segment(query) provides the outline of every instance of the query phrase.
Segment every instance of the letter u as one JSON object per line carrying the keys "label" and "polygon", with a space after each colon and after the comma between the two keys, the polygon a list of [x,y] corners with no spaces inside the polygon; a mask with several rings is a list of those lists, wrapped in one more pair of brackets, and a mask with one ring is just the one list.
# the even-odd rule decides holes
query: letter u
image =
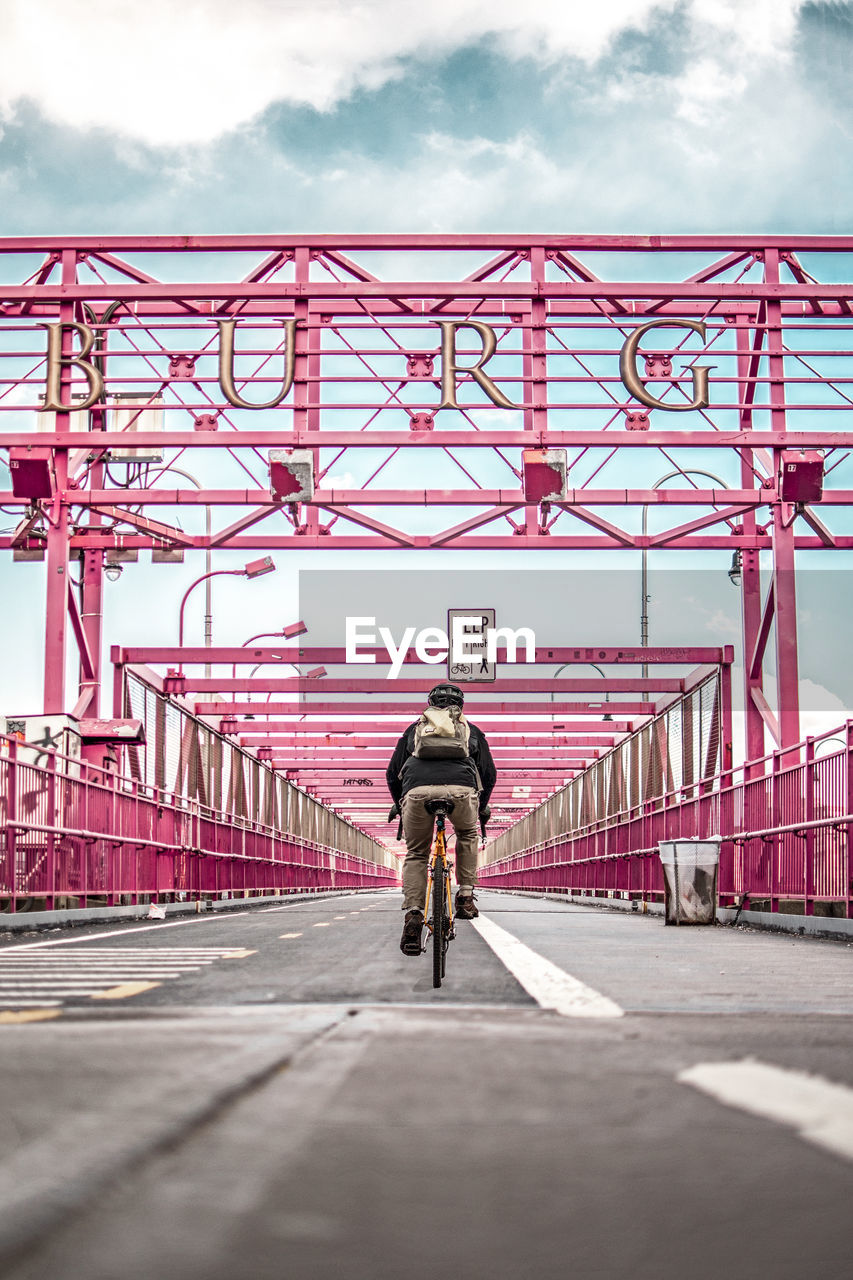
{"label": "letter u", "polygon": [[239,395],[236,389],[234,378],[234,349],[236,320],[219,321],[218,326],[220,335],[219,348],[219,384],[226,399],[233,407],[251,409],[267,409],[275,407],[287,396],[293,384],[295,365],[295,332],[298,320],[294,318],[281,321],[285,331],[285,365],[284,380],[280,391],[271,401],[260,403],[248,402]]}

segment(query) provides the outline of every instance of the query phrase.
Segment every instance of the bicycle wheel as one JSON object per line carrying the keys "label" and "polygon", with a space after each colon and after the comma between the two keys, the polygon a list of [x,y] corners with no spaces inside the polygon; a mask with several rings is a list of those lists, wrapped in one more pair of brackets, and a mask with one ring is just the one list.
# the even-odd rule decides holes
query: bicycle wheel
{"label": "bicycle wheel", "polygon": [[445,942],[445,904],[446,890],[445,883],[446,869],[442,859],[437,857],[434,864],[433,879],[433,931],[432,935],[433,947],[433,988],[440,988],[442,979]]}
{"label": "bicycle wheel", "polygon": [[446,958],[449,945],[449,941],[451,936],[449,903],[450,897],[450,877],[449,872],[445,868],[444,881],[443,920],[443,942],[441,968],[441,975],[444,979],[446,968]]}

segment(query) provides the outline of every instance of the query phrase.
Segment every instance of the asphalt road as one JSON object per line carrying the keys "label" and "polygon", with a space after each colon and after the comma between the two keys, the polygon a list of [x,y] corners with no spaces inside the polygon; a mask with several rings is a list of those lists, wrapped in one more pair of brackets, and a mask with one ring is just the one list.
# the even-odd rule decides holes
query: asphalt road
{"label": "asphalt road", "polygon": [[850,1274],[853,1177],[853,948],[849,944],[728,929],[666,929],[659,919],[490,893],[480,895],[482,929],[460,922],[440,992],[431,986],[430,958],[401,956],[398,894],[341,896],[176,920],[8,935],[0,943],[0,1073],[6,1140],[0,1174],[0,1270],[13,1280],[150,1280],[290,1280],[481,1277],[742,1277]]}

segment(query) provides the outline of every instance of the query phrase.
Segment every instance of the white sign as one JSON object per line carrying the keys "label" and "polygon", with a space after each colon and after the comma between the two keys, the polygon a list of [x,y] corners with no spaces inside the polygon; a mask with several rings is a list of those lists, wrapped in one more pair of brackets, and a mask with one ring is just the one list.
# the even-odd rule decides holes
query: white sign
{"label": "white sign", "polygon": [[497,664],[488,660],[487,651],[487,632],[495,630],[495,609],[448,609],[448,632],[451,636],[460,626],[464,637],[464,654],[452,650],[447,665],[448,679],[455,683],[493,682],[496,678]]}
{"label": "white sign", "polygon": [[58,771],[67,776],[78,777],[81,754],[81,741],[78,722],[70,716],[58,713],[50,714],[0,718],[0,732],[17,741],[16,757],[19,763],[35,765],[44,768],[48,766],[51,751],[57,752],[60,758],[57,762]]}

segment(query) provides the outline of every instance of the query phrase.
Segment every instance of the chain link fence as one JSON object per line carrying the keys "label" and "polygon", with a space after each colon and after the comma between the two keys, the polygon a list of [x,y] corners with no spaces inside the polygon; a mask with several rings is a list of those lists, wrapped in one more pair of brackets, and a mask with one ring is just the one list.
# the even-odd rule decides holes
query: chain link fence
{"label": "chain link fence", "polygon": [[561,837],[596,828],[596,824],[629,818],[639,811],[652,812],[663,807],[665,795],[678,791],[685,802],[718,783],[721,735],[721,694],[719,673],[714,674],[630,736],[487,846],[484,860],[489,864]]}
{"label": "chain link fence", "polygon": [[265,763],[163,695],[133,671],[125,671],[124,715],[143,722],[146,740],[144,745],[128,747],[131,776],[145,787],[170,793],[178,799],[193,801],[224,818],[232,817],[298,836],[302,840],[396,869],[396,859],[363,832],[292,784]]}

